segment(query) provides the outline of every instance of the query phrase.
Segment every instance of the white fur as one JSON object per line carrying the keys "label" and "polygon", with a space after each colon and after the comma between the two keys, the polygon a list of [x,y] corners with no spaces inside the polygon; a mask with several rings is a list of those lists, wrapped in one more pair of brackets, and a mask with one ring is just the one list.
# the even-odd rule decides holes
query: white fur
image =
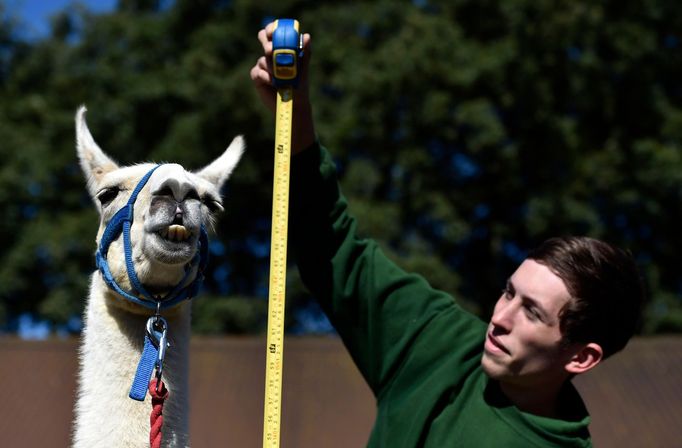
{"label": "white fur", "polygon": [[[153,312],[129,303],[108,288],[97,270],[91,277],[89,296],[87,300],[80,354],[80,366],[75,417],[73,447],[140,448],[149,445],[151,403],[149,395],[141,402],[130,399],[128,393],[142,352],[146,321]],[[159,259],[166,247],[155,229],[168,215],[150,210],[153,193],[169,187],[173,193],[173,201],[182,202],[189,191],[196,191],[200,197],[217,201],[216,208],[221,210],[219,190],[235,167],[243,153],[244,141],[238,136],[220,157],[197,173],[186,172],[180,165],[170,164],[157,169],[140,193],[136,202],[131,238],[137,275],[143,284],[170,288],[182,279],[185,264],[193,256],[196,246],[187,244],[188,254],[177,260]],[[81,107],[76,114],[77,147],[80,163],[86,178],[88,189],[102,215],[97,236],[97,244],[109,219],[124,204],[140,178],[152,167],[150,163],[121,168],[96,145],[85,122],[85,107]],[[169,390],[169,396],[164,405],[163,447],[189,447],[188,352],[190,333],[190,303],[186,302],[162,313],[168,322],[170,347],[167,351],[163,379]],[[107,257],[113,276],[124,289],[130,290],[123,257],[122,237],[111,244]],[[188,205],[185,213],[188,229],[200,222],[207,226],[211,217],[207,206],[194,204]],[[102,190],[114,186],[120,187],[122,191],[110,205],[101,208],[96,197]]]}

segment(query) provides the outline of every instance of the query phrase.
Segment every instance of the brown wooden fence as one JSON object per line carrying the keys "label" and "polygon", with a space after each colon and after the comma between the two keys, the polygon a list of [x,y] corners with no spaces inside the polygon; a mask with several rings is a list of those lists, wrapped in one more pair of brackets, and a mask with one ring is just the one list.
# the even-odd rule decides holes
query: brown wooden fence
{"label": "brown wooden fence", "polygon": [[[623,447],[682,447],[682,338],[635,339],[623,353],[576,381],[593,416],[592,434],[596,448]],[[283,403],[282,448],[352,448],[365,446],[375,413],[373,398],[338,338],[295,338],[286,339]],[[31,342],[0,337],[0,447],[65,447],[69,445],[77,363],[77,340]],[[234,338],[204,339],[194,338],[191,350],[191,417],[192,447],[261,447],[265,356],[265,341],[261,338]]]}

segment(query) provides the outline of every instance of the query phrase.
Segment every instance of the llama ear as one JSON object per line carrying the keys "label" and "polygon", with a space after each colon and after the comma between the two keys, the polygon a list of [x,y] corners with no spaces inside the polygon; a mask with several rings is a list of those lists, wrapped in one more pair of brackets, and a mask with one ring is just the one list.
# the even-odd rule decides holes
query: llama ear
{"label": "llama ear", "polygon": [[245,149],[245,143],[242,136],[236,136],[223,154],[207,166],[195,173],[200,177],[208,181],[219,189],[229,177],[232,172],[238,163]]}
{"label": "llama ear", "polygon": [[88,189],[93,198],[98,189],[98,186],[103,176],[109,172],[118,169],[118,165],[104,153],[94,140],[87,126],[85,119],[85,114],[87,110],[85,106],[81,106],[77,111],[76,118],[77,151],[81,167],[87,180]]}

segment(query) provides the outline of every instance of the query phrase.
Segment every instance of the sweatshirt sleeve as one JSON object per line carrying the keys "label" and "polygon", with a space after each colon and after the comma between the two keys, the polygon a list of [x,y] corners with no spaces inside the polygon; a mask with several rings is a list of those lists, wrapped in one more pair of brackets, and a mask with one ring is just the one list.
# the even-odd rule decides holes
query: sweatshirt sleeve
{"label": "sweatshirt sleeve", "polygon": [[440,315],[453,315],[460,314],[454,299],[445,293],[431,288],[422,277],[405,272],[385,256],[374,241],[358,237],[356,220],[348,214],[346,201],[339,188],[334,164],[328,152],[318,144],[292,158],[291,185],[291,215],[290,228],[293,253],[303,281],[319,303],[340,335],[358,367],[377,397],[389,386],[414,347],[421,333]]}

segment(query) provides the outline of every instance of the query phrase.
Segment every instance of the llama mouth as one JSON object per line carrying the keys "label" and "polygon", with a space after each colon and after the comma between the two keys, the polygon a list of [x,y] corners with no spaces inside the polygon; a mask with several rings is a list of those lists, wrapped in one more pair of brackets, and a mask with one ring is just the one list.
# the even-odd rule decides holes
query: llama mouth
{"label": "llama mouth", "polygon": [[164,239],[173,242],[185,242],[191,238],[192,234],[187,228],[181,225],[177,225],[173,224],[159,231],[159,235]]}

